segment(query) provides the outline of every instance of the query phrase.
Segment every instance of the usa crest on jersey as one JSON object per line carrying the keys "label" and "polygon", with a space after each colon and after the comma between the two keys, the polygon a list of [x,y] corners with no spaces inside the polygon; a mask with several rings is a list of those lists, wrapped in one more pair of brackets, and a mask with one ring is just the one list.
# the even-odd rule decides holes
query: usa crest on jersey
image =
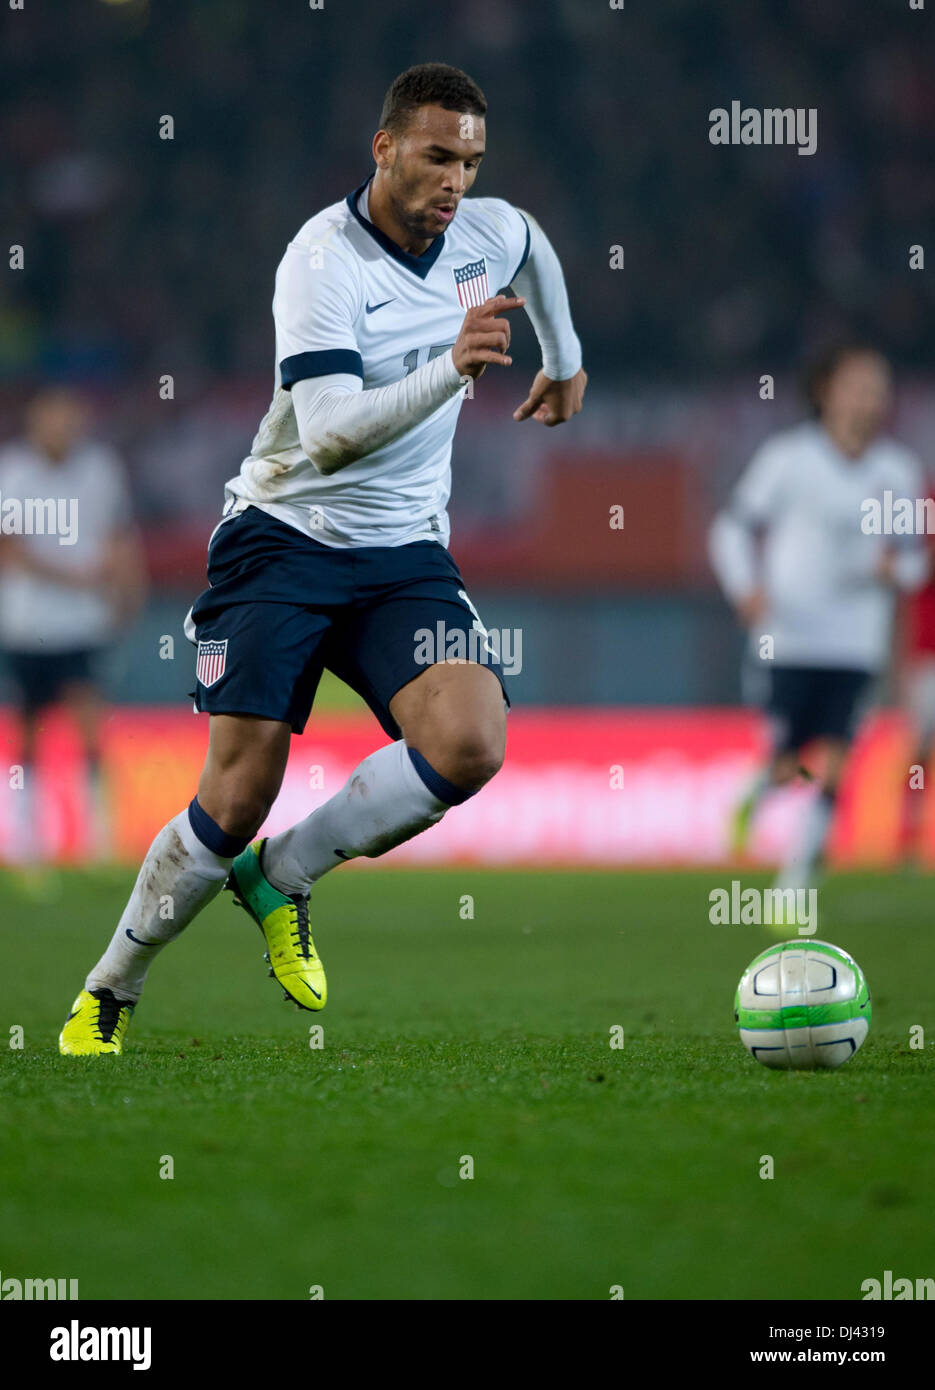
{"label": "usa crest on jersey", "polygon": [[199,641],[196,664],[196,674],[198,682],[207,688],[216,683],[225,674],[228,639],[221,641]]}
{"label": "usa crest on jersey", "polygon": [[479,306],[489,298],[486,259],[482,257],[480,260],[452,269],[460,304],[466,309]]}

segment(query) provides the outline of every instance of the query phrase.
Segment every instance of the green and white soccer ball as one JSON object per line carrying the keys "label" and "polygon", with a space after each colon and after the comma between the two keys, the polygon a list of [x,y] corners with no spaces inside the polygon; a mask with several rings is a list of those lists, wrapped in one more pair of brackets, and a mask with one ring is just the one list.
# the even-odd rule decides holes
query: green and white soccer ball
{"label": "green and white soccer ball", "polygon": [[867,1035],[871,1020],[871,1001],[867,982],[857,962],[846,952],[826,942],[793,940],[768,948],[753,960],[740,980],[735,997],[735,1018],[741,1040],[756,1060],[767,1067],[783,1069],[838,1068],[857,1052]]}

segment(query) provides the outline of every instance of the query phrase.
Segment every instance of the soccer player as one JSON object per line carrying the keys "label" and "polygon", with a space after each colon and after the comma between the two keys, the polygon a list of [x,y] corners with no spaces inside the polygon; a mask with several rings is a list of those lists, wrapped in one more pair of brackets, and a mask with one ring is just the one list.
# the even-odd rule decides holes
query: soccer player
{"label": "soccer player", "polygon": [[748,667],[772,722],[772,755],[734,818],[734,850],[742,851],[756,807],[771,788],[790,782],[799,774],[802,748],[816,740],[825,744],[824,769],[800,839],[779,875],[780,887],[806,887],[813,881],[827,839],[842,772],[864,704],[889,655],[895,591],[911,591],[925,581],[928,563],[922,536],[890,534],[873,523],[875,502],[885,517],[885,497],[918,499],[922,473],[913,455],[880,433],[891,407],[891,373],[887,362],[873,349],[856,343],[838,346],[816,362],[806,382],[815,420],[776,434],[761,445],[737,485],[729,507],[716,518],[710,533],[710,556],[721,585],[749,632]]}
{"label": "soccer player", "polygon": [[[210,714],[209,749],[195,798],[155,837],[111,943],[88,977],[59,1038],[63,1053],[118,1053],[152,960],[227,883],[266,936],[271,973],[301,1008],[321,1010],[327,983],[309,931],[309,890],[323,875],[350,858],[378,856],[429,827],[481,788],[498,771],[504,755],[506,690],[497,660],[420,664],[418,629],[458,634],[472,651],[484,629],[447,547],[451,442],[465,390],[489,365],[510,366],[510,313],[525,305],[542,350],[542,367],[512,418],[557,426],[580,410],[586,382],[559,261],[537,221],[500,198],[467,198],[485,150],[485,97],[461,70],[434,62],[406,70],[388,90],[371,151],[377,170],[348,195],[304,224],[279,265],[275,290],[276,372],[274,397],[239,474],[228,483],[222,518],[208,545],[208,589],[196,600],[185,626],[198,645],[196,707]],[[251,843],[279,791],[293,733],[304,729],[323,667],[337,674],[364,697],[392,742],[367,757],[334,796],[299,824],[280,835]],[[513,285],[520,297],[495,292]]]}
{"label": "soccer player", "polygon": [[36,759],[39,718],[47,706],[60,701],[69,711],[77,728],[85,759],[91,806],[92,852],[100,852],[107,845],[107,818],[100,758],[101,699],[95,666],[97,659],[144,598],[145,581],[142,554],[120,461],[111,448],[88,437],[90,417],[86,402],[70,388],[58,387],[41,390],[27,407],[24,436],[0,449],[0,497],[4,506],[0,538],[0,642],[19,700],[23,786],[12,792],[20,838],[14,857],[23,863],[38,859],[39,827],[36,814]]}

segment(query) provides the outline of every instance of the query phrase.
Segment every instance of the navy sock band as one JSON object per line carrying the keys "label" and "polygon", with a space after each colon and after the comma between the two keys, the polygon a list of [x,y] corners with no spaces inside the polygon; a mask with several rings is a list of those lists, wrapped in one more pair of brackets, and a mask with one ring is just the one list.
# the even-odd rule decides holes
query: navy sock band
{"label": "navy sock band", "polygon": [[437,772],[417,750],[407,745],[408,754],[420,778],[431,792],[440,800],[452,805],[461,804],[475,794],[475,791],[466,791],[456,786]]}
{"label": "navy sock band", "polygon": [[188,810],[190,824],[195,835],[207,848],[220,857],[232,859],[242,852],[251,841],[252,836],[240,837],[227,834],[201,807],[196,796],[189,805]]}

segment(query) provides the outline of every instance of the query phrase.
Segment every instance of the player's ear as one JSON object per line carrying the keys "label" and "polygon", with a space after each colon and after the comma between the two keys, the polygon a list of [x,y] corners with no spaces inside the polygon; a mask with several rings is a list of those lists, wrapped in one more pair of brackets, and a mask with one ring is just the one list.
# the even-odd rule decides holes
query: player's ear
{"label": "player's ear", "polygon": [[372,153],[375,163],[381,168],[388,168],[392,161],[393,136],[387,131],[381,129],[375,134],[372,144]]}

